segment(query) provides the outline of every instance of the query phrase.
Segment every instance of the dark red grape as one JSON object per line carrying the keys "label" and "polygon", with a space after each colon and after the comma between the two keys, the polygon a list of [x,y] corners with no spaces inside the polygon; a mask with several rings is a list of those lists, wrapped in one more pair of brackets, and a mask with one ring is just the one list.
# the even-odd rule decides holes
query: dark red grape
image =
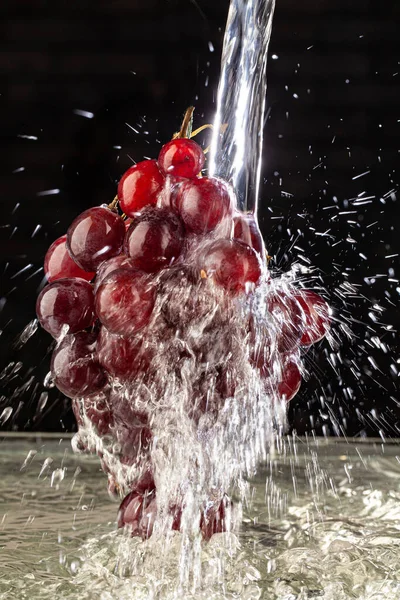
{"label": "dark red grape", "polygon": [[123,269],[118,269],[107,276],[96,292],[96,313],[103,325],[112,333],[129,337],[147,325],[152,313],[155,301],[155,291],[153,286],[142,272]]}
{"label": "dark red grape", "polygon": [[95,357],[95,343],[96,337],[93,333],[81,332],[74,335],[67,335],[53,353],[51,365],[51,371],[56,385],[59,390],[67,396],[71,398],[86,397],[97,393],[103,389],[107,383],[107,379],[103,369]]}
{"label": "dark red grape", "polygon": [[[99,436],[104,436],[110,433],[110,430],[114,423],[113,413],[110,406],[104,398],[96,399],[85,398],[83,403],[86,416],[95,428]],[[98,362],[97,364],[100,368],[104,378],[106,376],[100,366]]]}
{"label": "dark red grape", "polygon": [[[125,497],[120,506],[117,523],[120,528],[126,526],[128,527],[132,536],[137,536],[146,539],[152,535],[154,523],[157,516],[157,505],[156,492],[155,488],[150,488],[141,491],[135,489]],[[215,533],[221,533],[228,530],[228,523],[227,521],[228,511],[232,504],[228,497],[224,496],[221,502],[216,502],[211,504],[201,511],[200,524],[200,530],[204,539],[208,542]],[[179,531],[181,527],[182,509],[180,505],[170,506],[170,513],[172,517],[172,530]]]}
{"label": "dark red grape", "polygon": [[279,291],[268,294],[267,299],[267,305],[269,313],[271,314],[277,335],[277,346],[279,351],[283,353],[291,351],[300,344],[300,339],[303,333],[305,325],[305,317],[304,312],[296,298],[287,294],[282,291]]}
{"label": "dark red grape", "polygon": [[214,503],[201,513],[200,528],[204,539],[208,541],[214,534],[226,532],[229,529],[227,521],[228,512],[232,505],[231,500],[225,495],[220,503]]}
{"label": "dark red grape", "polygon": [[124,248],[126,253],[131,259],[135,267],[140,270],[150,273],[154,273],[167,266],[180,255],[183,243],[184,233],[183,227],[179,217],[174,214],[167,209],[154,207],[147,207],[142,214],[134,219],[126,235]]}
{"label": "dark red grape", "polygon": [[176,210],[175,207],[175,198],[180,185],[187,180],[183,178],[179,177],[175,177],[168,175],[165,179],[163,187],[159,195],[157,201],[158,205],[164,208]]}
{"label": "dark red grape", "polygon": [[197,176],[204,166],[205,156],[201,147],[195,141],[185,138],[179,138],[170,141],[162,147],[159,155],[158,162],[161,171],[166,175],[172,175],[191,179]]}
{"label": "dark red grape", "polygon": [[82,430],[78,428],[78,432],[74,434],[72,438],[71,443],[74,452],[83,453],[88,453],[90,452],[87,441],[86,435],[82,435]]}
{"label": "dark red grape", "polygon": [[199,324],[215,311],[218,301],[212,293],[206,283],[206,280],[200,279],[195,280],[190,270],[182,267],[174,269],[172,268],[165,271],[162,275],[160,283],[160,295],[163,299],[163,303],[161,309],[164,317],[169,325],[179,330]]}
{"label": "dark red grape", "polygon": [[280,383],[278,385],[278,391],[281,397],[285,399],[288,402],[295,396],[300,388],[301,382],[301,374],[297,364],[298,360],[296,357],[290,357],[285,359],[282,366],[282,374]]}
{"label": "dark red grape", "polygon": [[76,420],[78,427],[78,428],[83,426],[83,421],[81,413],[81,402],[78,400],[72,400],[72,410]]}
{"label": "dark red grape", "polygon": [[97,349],[99,362],[109,374],[124,381],[128,381],[134,379],[141,372],[147,369],[151,360],[151,354],[149,350],[145,345],[141,337],[124,337],[110,333],[105,327],[102,326],[97,343]]}
{"label": "dark red grape", "polygon": [[142,536],[141,527],[141,522],[143,514],[143,510],[144,496],[135,492],[130,492],[123,500],[119,508],[117,522],[118,528],[129,527],[131,535],[140,537]]}
{"label": "dark red grape", "polygon": [[85,271],[78,266],[71,257],[67,249],[66,244],[67,236],[66,235],[59,238],[51,244],[45,256],[44,263],[44,272],[49,282],[52,282],[61,278],[80,278],[89,281],[94,277],[95,273]]}
{"label": "dark red grape", "polygon": [[216,380],[216,390],[220,395],[224,399],[230,398],[234,396],[238,385],[238,378],[235,370],[234,365],[231,360],[232,365],[227,364],[222,368],[218,370],[218,374]]}
{"label": "dark red grape", "polygon": [[330,324],[330,308],[326,301],[320,296],[314,292],[307,290],[303,290],[295,295],[295,297],[305,314],[305,327],[300,341],[302,346],[308,346],[317,342],[323,338],[329,330]]}
{"label": "dark red grape", "polygon": [[120,462],[127,466],[137,465],[142,460],[143,452],[147,452],[149,450],[152,437],[149,427],[135,421],[132,421],[126,426],[120,423],[118,425],[114,432],[115,438],[121,447]]}
{"label": "dark red grape", "polygon": [[114,271],[121,268],[134,269],[134,264],[132,260],[124,254],[118,254],[120,255],[111,258],[101,264],[97,271],[96,278],[94,284],[95,293],[105,278]]}
{"label": "dark red grape", "polygon": [[95,319],[94,310],[94,298],[92,286],[88,282],[81,279],[74,278],[58,279],[44,288],[39,295],[36,304],[36,310],[38,319],[43,328],[56,338],[62,333],[75,333],[84,329],[92,325]]}
{"label": "dark red grape", "polygon": [[264,322],[259,322],[252,314],[249,320],[248,337],[249,359],[251,364],[262,370],[269,371],[269,367],[273,351],[273,347],[270,330],[266,327]]}
{"label": "dark red grape", "polygon": [[[201,509],[200,524],[200,531],[205,541],[209,541],[214,534],[226,532],[229,528],[228,523],[228,511],[232,508],[233,504],[228,496],[224,495],[221,501],[214,502],[210,502],[206,508]],[[178,505],[170,506],[170,513],[173,518],[171,530],[180,531],[181,527],[182,513],[182,507]]]}
{"label": "dark red grape", "polygon": [[258,252],[264,262],[266,258],[266,252],[264,242],[254,215],[248,214],[235,214],[233,221],[234,225],[233,238],[243,242]]}
{"label": "dark red grape", "polygon": [[148,447],[152,437],[148,415],[138,410],[131,398],[127,398],[122,394],[112,396],[112,410],[116,425],[117,425],[116,436],[122,448],[122,453],[124,456],[120,461],[127,463],[132,456],[137,456],[137,451]]}
{"label": "dark red grape", "polygon": [[152,534],[154,522],[157,514],[157,508],[155,488],[150,487],[145,490],[135,489],[125,497],[121,504],[119,509],[117,523],[119,528],[126,526],[128,527],[132,536],[137,536],[143,539],[149,538]]}
{"label": "dark red grape", "polygon": [[134,490],[138,493],[142,493],[143,494],[147,491],[152,491],[156,488],[154,480],[153,472],[151,468],[147,468],[140,476],[140,478],[136,482],[134,486]]}
{"label": "dark red grape", "polygon": [[87,271],[95,271],[100,265],[104,261],[120,253],[122,249],[125,232],[124,222],[118,214],[105,207],[94,207],[85,211],[74,220],[68,230],[67,235],[67,248],[73,259],[80,267]]}
{"label": "dark red grape", "polygon": [[208,249],[204,259],[203,269],[209,278],[213,279],[224,288],[234,294],[244,292],[259,281],[261,274],[261,265],[260,260],[256,252],[251,248],[245,244],[236,240],[232,240],[220,239],[213,243]]}
{"label": "dark red grape", "polygon": [[228,189],[225,183],[218,179],[203,177],[203,178],[186,181],[177,188],[173,203],[180,215],[188,231],[198,234],[204,234],[215,229],[223,219],[232,215],[232,200]]}
{"label": "dark red grape", "polygon": [[136,213],[140,212],[145,206],[157,203],[157,196],[163,187],[164,177],[160,171],[156,161],[154,160],[146,160],[136,164],[126,171],[119,182],[118,189],[118,197],[121,208],[125,214],[131,217]]}

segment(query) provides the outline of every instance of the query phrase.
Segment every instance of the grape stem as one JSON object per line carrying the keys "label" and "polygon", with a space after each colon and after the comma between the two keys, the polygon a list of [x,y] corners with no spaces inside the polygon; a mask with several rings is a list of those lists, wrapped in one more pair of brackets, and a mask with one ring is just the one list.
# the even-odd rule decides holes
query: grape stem
{"label": "grape stem", "polygon": [[174,134],[172,139],[186,138],[190,138],[191,136],[193,121],[194,106],[190,106],[186,111],[183,119],[180,131]]}
{"label": "grape stem", "polygon": [[[192,132],[190,137],[193,138],[204,130],[209,129],[213,130],[214,127],[213,124],[206,124],[198,128],[193,132]],[[227,127],[227,124],[222,124],[220,128],[220,132],[222,136],[225,132]],[[211,144],[204,149],[204,154],[206,154],[210,151]]]}
{"label": "grape stem", "polygon": [[[193,131],[193,115],[195,108],[194,106],[189,106],[185,112],[181,127],[179,132],[176,132],[171,139],[190,138],[194,137],[206,129],[213,129],[213,124],[206,124],[200,127]],[[112,202],[108,206],[109,209],[115,211],[118,209],[118,195],[116,195]],[[224,133],[227,126],[226,124],[222,124],[220,130],[222,135]],[[209,146],[204,152],[205,154],[209,151]],[[122,215],[123,220],[127,215]]]}
{"label": "grape stem", "polygon": [[111,211],[112,210],[116,209],[118,202],[118,195],[116,195],[112,202],[108,205],[108,207]]}
{"label": "grape stem", "polygon": [[[182,124],[180,131],[175,133],[172,139],[187,138],[191,139],[206,129],[213,129],[213,124],[205,124],[198,128],[194,132],[192,129],[193,123],[193,119],[194,107],[190,106],[186,111],[183,119]],[[220,127],[220,132],[222,136],[227,128],[227,124],[222,124]],[[210,145],[204,150],[204,154],[207,154],[210,148]]]}

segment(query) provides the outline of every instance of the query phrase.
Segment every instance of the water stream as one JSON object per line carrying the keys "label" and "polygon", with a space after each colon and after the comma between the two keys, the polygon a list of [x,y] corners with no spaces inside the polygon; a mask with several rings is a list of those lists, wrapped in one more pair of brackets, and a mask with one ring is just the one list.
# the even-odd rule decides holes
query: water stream
{"label": "water stream", "polygon": [[[213,137],[210,155],[209,170],[211,175],[219,176],[232,184],[235,190],[239,209],[257,215],[257,208],[260,179],[267,82],[266,77],[267,56],[271,32],[275,0],[231,0],[225,33]],[[221,135],[221,126],[227,127]]]}

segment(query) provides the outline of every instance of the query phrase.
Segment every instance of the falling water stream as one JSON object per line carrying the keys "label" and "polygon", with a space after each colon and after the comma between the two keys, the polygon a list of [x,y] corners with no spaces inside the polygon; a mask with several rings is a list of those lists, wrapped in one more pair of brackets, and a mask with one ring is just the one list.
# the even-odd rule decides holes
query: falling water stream
{"label": "falling water stream", "polygon": [[[171,347],[161,354],[157,377],[170,383],[153,414],[152,428],[157,442],[151,457],[155,466],[159,511],[180,494],[184,499],[181,533],[168,530],[167,519],[158,519],[152,538],[143,541],[115,528],[116,505],[111,504],[97,458],[72,453],[69,440],[34,439],[28,442],[1,440],[0,489],[0,599],[72,599],[129,600],[193,598],[197,599],[336,600],[395,600],[400,598],[400,469],[397,447],[376,443],[345,443],[285,438],[285,405],[262,393],[258,379],[242,365],[246,362],[234,344],[235,336],[240,339],[241,323],[238,319],[221,323],[221,337],[234,348],[238,379],[244,386],[239,402],[228,402],[211,426],[207,414],[193,427],[184,410],[191,396],[190,379],[198,376],[197,367],[188,361],[183,385],[170,378]],[[266,64],[275,0],[232,0],[226,29],[209,172],[230,182],[235,190],[239,209],[257,215],[266,93]],[[230,532],[215,534],[207,544],[191,531],[201,502],[229,490],[236,503],[229,517],[235,525]],[[131,473],[128,467],[116,468],[114,451],[84,422],[73,444],[76,449],[83,438],[88,448],[102,452],[103,460],[113,468],[121,489]],[[282,277],[283,285],[289,284],[296,275],[296,270]],[[169,295],[169,301],[179,304],[180,298]],[[167,402],[173,396],[173,407]]]}
{"label": "falling water stream", "polygon": [[[209,168],[210,174],[221,177],[232,184],[237,195],[238,209],[256,214],[259,190],[266,96],[266,75],[267,55],[271,32],[275,0],[231,0],[224,40],[216,113]],[[221,135],[221,126],[227,127]]]}

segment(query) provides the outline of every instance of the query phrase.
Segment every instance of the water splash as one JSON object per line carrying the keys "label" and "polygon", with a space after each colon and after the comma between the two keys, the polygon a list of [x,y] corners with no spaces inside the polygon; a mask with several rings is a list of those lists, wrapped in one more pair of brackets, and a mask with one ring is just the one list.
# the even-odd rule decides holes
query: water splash
{"label": "water splash", "polygon": [[[379,341],[379,337],[374,334],[382,330],[383,326],[380,319],[382,311],[378,304],[374,301],[371,305],[371,325],[370,329],[372,336],[366,343],[362,343],[361,351],[365,354],[370,364],[370,374],[371,380],[376,377],[379,371],[379,365],[373,357],[374,356],[368,354],[370,347],[373,351],[377,349],[387,355],[387,353],[384,348],[384,342]],[[231,181],[234,182],[236,188],[245,190],[243,193],[239,194],[242,199],[241,207],[251,211],[256,204],[256,200],[249,200],[253,197],[257,198],[256,190],[251,189],[245,184],[241,185],[241,177],[240,170],[244,166],[242,157],[237,163],[238,169],[232,176]],[[359,360],[354,360],[352,365],[352,360],[346,361],[343,368],[341,353],[336,347],[334,350],[327,349],[327,354],[330,353],[329,359],[333,366],[339,370],[348,369],[353,368],[356,380],[360,373]],[[335,291],[338,297],[339,302],[343,302],[347,305],[352,303],[352,299],[360,296],[356,286],[345,281],[339,285]],[[288,552],[286,560],[281,561],[282,570],[289,568],[291,564],[296,563],[298,567],[298,572],[300,573],[305,560],[309,559],[307,563],[312,569],[315,565],[312,559],[313,555],[311,552],[308,557],[299,557],[299,553],[293,552]],[[322,392],[321,411],[324,418],[333,423],[334,431],[340,433],[346,431],[345,416],[342,415],[339,422],[328,404],[324,413],[324,395]],[[315,461],[311,461],[307,466],[310,482],[319,481],[325,477],[319,472]],[[350,334],[351,321],[355,318],[350,315],[346,315],[340,324],[341,330],[344,334]],[[325,228],[315,234],[322,237],[334,243],[340,243],[334,237],[331,232],[329,233]],[[277,593],[292,593],[291,584],[286,582],[281,582],[278,586]],[[343,386],[343,392],[345,401],[352,401],[353,397],[353,391],[347,386]],[[371,415],[365,415],[365,420],[370,419],[376,423],[380,422],[381,418],[377,413],[371,413]],[[351,249],[355,249],[357,236],[349,235],[347,241]],[[353,206],[360,206],[364,203],[362,194],[352,202]],[[297,234],[290,232],[290,246],[296,244]],[[372,286],[377,278],[372,274],[365,283]],[[246,172],[257,172],[257,165],[248,168]],[[310,255],[307,250],[307,255],[302,258],[309,264],[310,262]],[[337,215],[346,216],[346,211],[339,211]],[[382,421],[382,427],[391,425]],[[352,553],[348,553],[348,563],[351,559]],[[159,422],[158,429],[161,430],[163,423]],[[271,493],[269,492],[268,502],[270,502]],[[227,122],[229,117],[220,121]],[[365,202],[369,202],[368,195]],[[396,370],[396,363],[392,365]],[[274,568],[271,563],[271,572]],[[332,535],[336,534],[335,533],[334,527]],[[232,152],[236,147],[232,146]],[[338,587],[336,587],[336,593],[338,593]],[[350,221],[348,226],[352,227]],[[216,174],[221,174],[216,170]],[[335,219],[340,218],[335,215]],[[330,564],[328,560],[326,564]]]}
{"label": "water splash", "polygon": [[[270,453],[258,476],[252,482],[254,492],[251,505],[245,507],[241,535],[219,534],[201,549],[202,586],[195,591],[179,589],[180,534],[176,532],[160,547],[154,539],[144,543],[114,531],[114,523],[109,522],[109,502],[96,459],[72,454],[67,440],[41,440],[26,442],[3,441],[3,460],[0,466],[0,495],[4,500],[0,514],[0,536],[2,543],[0,555],[0,600],[18,600],[23,597],[45,600],[61,597],[67,600],[101,598],[105,600],[177,600],[181,598],[201,600],[263,599],[280,600],[288,598],[327,600],[397,600],[400,589],[399,531],[400,519],[398,482],[400,471],[397,446],[383,446],[375,442],[306,442],[294,437],[282,439],[279,454]],[[38,478],[42,466],[51,457],[53,461],[49,469]],[[62,469],[65,475],[54,482]]]}

